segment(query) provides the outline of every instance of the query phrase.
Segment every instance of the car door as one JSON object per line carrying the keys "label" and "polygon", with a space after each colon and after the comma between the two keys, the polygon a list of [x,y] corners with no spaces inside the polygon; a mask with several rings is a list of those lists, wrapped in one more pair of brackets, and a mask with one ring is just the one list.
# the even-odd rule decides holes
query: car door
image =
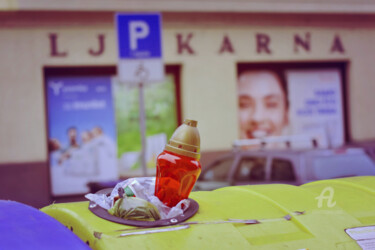
{"label": "car door", "polygon": [[363,151],[359,149],[351,151],[344,149],[340,151],[334,151],[327,155],[322,155],[314,156],[311,161],[310,179],[317,180],[358,176],[375,175],[375,165],[372,159]]}
{"label": "car door", "polygon": [[285,184],[296,185],[297,183],[297,174],[295,171],[295,167],[293,164],[293,160],[291,159],[275,157],[271,159],[270,170],[270,182],[273,183],[281,183]]}

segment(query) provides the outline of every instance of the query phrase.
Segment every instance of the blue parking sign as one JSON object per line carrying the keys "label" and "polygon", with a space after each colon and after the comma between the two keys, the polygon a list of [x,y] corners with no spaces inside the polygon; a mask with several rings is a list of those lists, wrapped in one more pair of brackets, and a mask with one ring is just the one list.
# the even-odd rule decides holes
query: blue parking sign
{"label": "blue parking sign", "polygon": [[156,82],[160,82],[164,80],[164,66],[162,58],[161,25],[161,15],[158,13],[132,14],[124,14],[120,13],[116,15],[116,19],[118,43],[118,53],[119,57],[118,66],[118,73],[119,79],[123,82],[131,84],[147,83]]}
{"label": "blue parking sign", "polygon": [[158,13],[154,13],[150,14],[117,14],[116,18],[118,39],[119,57],[121,59],[137,59],[158,58],[162,58],[161,37],[161,15]]}

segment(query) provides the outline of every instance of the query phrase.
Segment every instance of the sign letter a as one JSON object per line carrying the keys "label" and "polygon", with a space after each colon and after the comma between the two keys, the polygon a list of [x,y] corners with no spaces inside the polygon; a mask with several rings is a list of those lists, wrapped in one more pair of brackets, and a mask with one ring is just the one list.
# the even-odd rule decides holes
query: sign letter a
{"label": "sign letter a", "polygon": [[149,27],[147,23],[143,21],[131,21],[130,23],[129,21],[129,25],[130,49],[132,50],[136,50],[138,47],[138,40],[147,37],[149,34]]}

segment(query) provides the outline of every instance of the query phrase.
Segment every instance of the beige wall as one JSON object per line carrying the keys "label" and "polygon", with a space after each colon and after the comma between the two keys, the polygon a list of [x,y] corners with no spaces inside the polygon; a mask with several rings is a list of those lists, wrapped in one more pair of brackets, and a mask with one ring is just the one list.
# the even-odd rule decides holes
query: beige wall
{"label": "beige wall", "polygon": [[[165,64],[182,64],[182,113],[184,117],[198,120],[201,136],[202,150],[214,150],[229,149],[232,143],[238,136],[236,87],[236,62],[297,61],[350,61],[348,72],[351,134],[356,141],[375,137],[375,112],[371,112],[371,107],[375,106],[375,99],[371,98],[375,91],[373,63],[375,52],[375,23],[372,17],[338,16],[323,17],[318,15],[308,16],[258,15],[211,14],[207,15],[185,14],[167,14],[164,19],[163,44]],[[117,59],[116,38],[111,14],[96,13],[97,19],[92,16],[73,14],[69,22],[60,14],[43,15],[39,20],[37,14],[17,15],[0,18],[0,59],[0,163],[42,161],[47,160],[46,143],[45,106],[43,83],[43,66],[94,65],[115,65]],[[177,54],[176,33],[186,34],[191,33],[195,34],[190,43],[196,52],[195,55]],[[307,32],[311,33],[311,52],[293,53],[293,34],[303,35]],[[256,53],[255,34],[258,32],[269,34],[271,41],[272,55]],[[54,58],[50,57],[49,33],[57,33],[59,50],[68,52],[68,57]],[[88,54],[88,49],[97,47],[97,34],[106,34],[106,51],[100,57],[94,57]],[[235,50],[234,54],[217,54],[224,35],[228,35]],[[329,52],[335,34],[339,35],[345,50],[344,54]]]}

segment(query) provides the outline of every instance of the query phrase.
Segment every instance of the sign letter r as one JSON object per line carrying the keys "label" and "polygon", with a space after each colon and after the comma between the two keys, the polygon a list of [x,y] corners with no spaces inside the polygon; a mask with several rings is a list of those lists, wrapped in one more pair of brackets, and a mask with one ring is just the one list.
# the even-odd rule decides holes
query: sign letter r
{"label": "sign letter r", "polygon": [[149,34],[149,27],[147,23],[143,21],[130,21],[129,23],[130,50],[136,50],[138,47],[138,40],[147,37]]}

